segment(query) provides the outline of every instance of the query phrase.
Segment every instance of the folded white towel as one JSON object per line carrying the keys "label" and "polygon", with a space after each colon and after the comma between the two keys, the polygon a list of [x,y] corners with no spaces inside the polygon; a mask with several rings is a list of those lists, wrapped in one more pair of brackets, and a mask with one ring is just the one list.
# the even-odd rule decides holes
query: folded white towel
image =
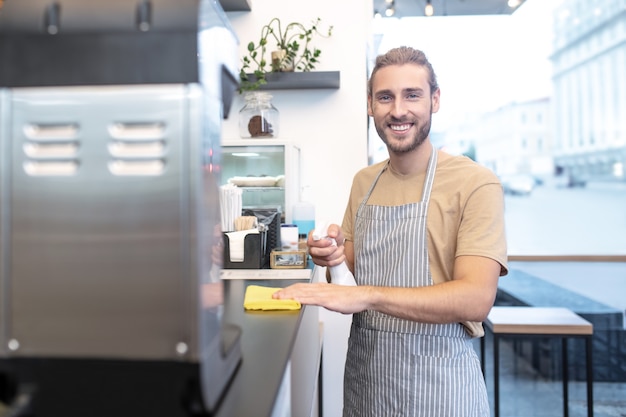
{"label": "folded white towel", "polygon": [[231,232],[225,233],[229,240],[229,247],[230,251],[229,256],[231,262],[244,262],[244,245],[245,237],[249,234],[258,234],[259,230],[255,228],[253,229]]}

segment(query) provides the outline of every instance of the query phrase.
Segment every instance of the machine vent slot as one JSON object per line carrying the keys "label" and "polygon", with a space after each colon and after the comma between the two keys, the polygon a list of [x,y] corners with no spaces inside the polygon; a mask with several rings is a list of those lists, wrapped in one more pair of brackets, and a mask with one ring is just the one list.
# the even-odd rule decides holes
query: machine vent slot
{"label": "machine vent slot", "polygon": [[155,176],[160,175],[164,172],[165,164],[162,159],[157,160],[148,160],[144,161],[140,160],[130,161],[120,160],[116,160],[109,162],[108,167],[111,173],[117,176]]}
{"label": "machine vent slot", "polygon": [[127,142],[117,141],[111,142],[108,146],[109,153],[114,157],[123,158],[156,158],[164,155],[165,147],[164,142],[159,140],[160,141],[142,142]]}
{"label": "machine vent slot", "polygon": [[27,174],[33,176],[70,176],[76,173],[79,165],[77,161],[74,160],[70,161],[26,161],[24,164],[24,169]]}
{"label": "machine vent slot", "polygon": [[50,141],[67,140],[72,140],[76,138],[79,128],[78,124],[71,123],[51,124],[37,124],[29,123],[24,126],[24,133],[27,138],[36,141],[42,141],[46,140]]}
{"label": "machine vent slot", "polygon": [[23,147],[24,152],[29,158],[38,159],[63,158],[74,158],[77,156],[79,148],[77,142],[61,143],[43,143],[27,142]]}
{"label": "machine vent slot", "polygon": [[79,164],[78,159],[79,147],[78,135],[80,128],[77,123],[29,123],[24,125],[23,130],[26,139],[22,147],[26,159],[23,165],[24,171],[30,176],[68,176],[75,175],[78,170]]}
{"label": "machine vent slot", "polygon": [[114,159],[107,164],[110,172],[117,176],[157,176],[163,173],[165,167],[166,139],[165,141],[166,124],[162,122],[114,122],[107,127],[111,140],[107,146],[109,153]]}
{"label": "machine vent slot", "polygon": [[146,123],[138,122],[131,122],[127,123],[117,122],[110,125],[108,128],[109,133],[112,138],[120,140],[131,140],[148,141],[158,139],[162,139],[165,135],[166,124],[159,122],[150,122]]}

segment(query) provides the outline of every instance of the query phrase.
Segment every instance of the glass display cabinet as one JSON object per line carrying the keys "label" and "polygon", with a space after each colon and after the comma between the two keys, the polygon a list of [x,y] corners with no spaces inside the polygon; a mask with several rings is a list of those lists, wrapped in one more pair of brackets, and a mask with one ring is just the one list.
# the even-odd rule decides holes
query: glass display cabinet
{"label": "glass display cabinet", "polygon": [[281,209],[281,223],[291,223],[293,218],[293,206],[299,201],[300,165],[300,148],[288,142],[274,139],[239,139],[235,140],[224,140],[222,144],[222,184],[232,183],[243,189],[242,203],[244,209],[253,209],[276,208]]}

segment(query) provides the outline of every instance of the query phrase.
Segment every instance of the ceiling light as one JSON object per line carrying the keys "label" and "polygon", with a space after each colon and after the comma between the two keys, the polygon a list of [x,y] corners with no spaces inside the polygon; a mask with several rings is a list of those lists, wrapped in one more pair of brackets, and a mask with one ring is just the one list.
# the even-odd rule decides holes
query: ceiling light
{"label": "ceiling light", "polygon": [[431,0],[427,0],[426,3],[425,9],[424,10],[424,14],[427,16],[433,16],[434,12],[434,9],[431,3]]}
{"label": "ceiling light", "polygon": [[511,8],[517,8],[520,4],[521,6],[522,0],[508,0],[507,5]]}
{"label": "ceiling light", "polygon": [[385,1],[387,4],[387,6],[385,10],[385,16],[388,17],[392,17],[395,13],[395,0],[385,0]]}
{"label": "ceiling light", "polygon": [[238,157],[256,157],[260,156],[260,154],[255,152],[234,152],[230,155]]}

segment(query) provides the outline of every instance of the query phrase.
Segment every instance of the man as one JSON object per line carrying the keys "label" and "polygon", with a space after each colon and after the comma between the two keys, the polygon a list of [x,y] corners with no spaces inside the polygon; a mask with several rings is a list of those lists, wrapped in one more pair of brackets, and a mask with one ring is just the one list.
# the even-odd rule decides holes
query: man
{"label": "man", "polygon": [[439,111],[440,91],[432,68],[422,51],[400,46],[378,57],[368,84],[368,112],[389,152],[389,160],[363,169],[355,176],[342,227],[332,224],[327,234],[339,243],[334,247],[329,240],[308,239],[309,251],[316,265],[333,266],[346,261],[359,286],[347,287],[323,283],[293,285],[277,292],[275,298],[294,298],[304,304],[319,305],[331,310],[353,315],[344,379],[344,416],[486,417],[490,415],[486,390],[478,359],[472,347],[471,338],[484,336],[482,324],[494,302],[499,276],[507,274],[502,188],[495,174],[465,157],[451,156],[434,148],[429,138],[432,113]]}

